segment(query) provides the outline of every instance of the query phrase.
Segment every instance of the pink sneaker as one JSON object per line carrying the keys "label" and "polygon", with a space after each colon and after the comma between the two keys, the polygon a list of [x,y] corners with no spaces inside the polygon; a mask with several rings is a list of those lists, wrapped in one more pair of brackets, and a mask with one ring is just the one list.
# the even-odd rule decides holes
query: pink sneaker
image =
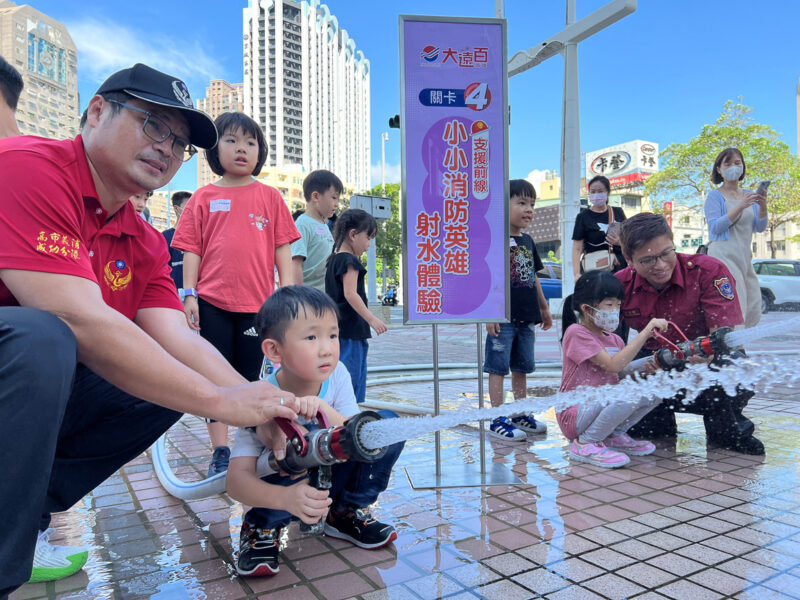
{"label": "pink sneaker", "polygon": [[614,468],[621,467],[629,463],[630,459],[626,454],[607,448],[603,442],[591,443],[580,443],[577,439],[571,443],[570,450],[570,457],[577,461],[584,462],[607,468]]}
{"label": "pink sneaker", "polygon": [[638,456],[643,456],[652,454],[656,448],[654,444],[649,441],[643,440],[635,440],[626,433],[606,438],[604,444],[609,448],[623,452],[629,455]]}

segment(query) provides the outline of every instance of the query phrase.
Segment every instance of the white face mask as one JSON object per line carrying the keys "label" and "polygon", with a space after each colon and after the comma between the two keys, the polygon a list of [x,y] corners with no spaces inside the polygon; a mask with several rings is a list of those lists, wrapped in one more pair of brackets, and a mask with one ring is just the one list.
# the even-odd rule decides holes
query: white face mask
{"label": "white face mask", "polygon": [[590,193],[588,197],[591,203],[596,206],[606,204],[608,199],[608,194],[604,192],[598,193]]}
{"label": "white face mask", "polygon": [[721,170],[721,174],[724,180],[729,181],[737,181],[741,176],[743,172],[743,166],[734,165]]}
{"label": "white face mask", "polygon": [[620,313],[619,309],[615,310],[604,310],[591,307],[595,312],[593,319],[594,323],[605,332],[610,333],[615,331],[619,325],[620,319]]}

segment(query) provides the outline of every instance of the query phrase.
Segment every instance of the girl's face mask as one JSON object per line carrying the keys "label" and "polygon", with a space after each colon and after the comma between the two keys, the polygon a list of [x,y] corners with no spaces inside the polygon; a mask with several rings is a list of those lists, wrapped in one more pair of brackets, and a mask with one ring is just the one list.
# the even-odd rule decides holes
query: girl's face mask
{"label": "girl's face mask", "polygon": [[597,206],[602,205],[607,203],[608,198],[608,194],[605,192],[598,193],[590,193],[588,197],[591,204]]}
{"label": "girl's face mask", "polygon": [[741,176],[743,172],[743,167],[738,165],[733,165],[723,169],[720,172],[724,180],[729,181],[737,181]]}
{"label": "girl's face mask", "polygon": [[607,310],[590,307],[594,312],[593,323],[607,333],[612,333],[618,328],[620,320],[620,313],[619,309],[611,310]]}

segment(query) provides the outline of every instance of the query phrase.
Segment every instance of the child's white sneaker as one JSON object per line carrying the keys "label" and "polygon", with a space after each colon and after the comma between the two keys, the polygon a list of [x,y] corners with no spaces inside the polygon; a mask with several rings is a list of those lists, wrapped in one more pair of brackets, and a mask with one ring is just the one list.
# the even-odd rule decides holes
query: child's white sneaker
{"label": "child's white sneaker", "polygon": [[618,435],[609,437],[604,442],[607,447],[623,452],[629,455],[638,456],[644,456],[652,454],[657,447],[649,441],[643,440],[636,440],[626,433],[623,433]]}
{"label": "child's white sneaker", "polygon": [[491,421],[489,429],[489,434],[499,438],[514,441],[522,441],[527,438],[527,434],[523,431],[515,426],[508,417],[500,416]]}
{"label": "child's white sneaker", "polygon": [[547,426],[544,422],[536,420],[531,412],[527,414],[520,414],[511,417],[511,423],[516,427],[528,433],[535,434],[543,434],[547,432]]}
{"label": "child's white sneaker", "polygon": [[603,442],[591,443],[582,443],[575,439],[571,444],[570,449],[570,457],[574,460],[591,464],[605,468],[616,468],[621,467],[629,463],[630,459],[627,455],[621,452],[607,448]]}

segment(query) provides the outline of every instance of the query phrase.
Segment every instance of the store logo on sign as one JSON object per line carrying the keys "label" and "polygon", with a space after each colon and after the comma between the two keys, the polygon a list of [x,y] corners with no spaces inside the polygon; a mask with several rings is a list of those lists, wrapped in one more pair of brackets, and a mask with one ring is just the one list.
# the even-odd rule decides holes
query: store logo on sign
{"label": "store logo on sign", "polygon": [[426,45],[421,52],[421,58],[428,63],[434,63],[438,60],[440,49],[438,46],[430,45]]}
{"label": "store logo on sign", "polygon": [[610,151],[600,155],[593,160],[590,166],[592,172],[598,174],[608,176],[625,170],[631,162],[631,157],[629,153],[624,151]]}
{"label": "store logo on sign", "polygon": [[654,146],[646,143],[642,145],[640,149],[642,153],[648,156],[654,155],[656,151]]}

